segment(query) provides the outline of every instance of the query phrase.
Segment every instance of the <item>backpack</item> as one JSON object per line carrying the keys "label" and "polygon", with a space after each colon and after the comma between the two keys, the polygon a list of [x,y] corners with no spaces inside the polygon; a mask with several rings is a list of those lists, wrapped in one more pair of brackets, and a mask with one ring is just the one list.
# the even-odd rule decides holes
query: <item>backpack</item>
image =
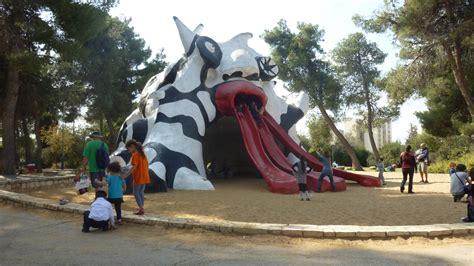
{"label": "backpack", "polygon": [[99,169],[105,169],[108,165],[110,162],[110,160],[109,155],[105,146],[104,142],[102,142],[100,148],[97,150],[96,155],[96,163]]}

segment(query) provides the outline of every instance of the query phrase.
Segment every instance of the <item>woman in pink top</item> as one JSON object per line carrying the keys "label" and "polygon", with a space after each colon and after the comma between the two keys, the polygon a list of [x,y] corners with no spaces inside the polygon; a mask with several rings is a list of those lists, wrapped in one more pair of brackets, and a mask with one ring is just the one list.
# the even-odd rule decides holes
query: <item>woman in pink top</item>
{"label": "woman in pink top", "polygon": [[414,173],[416,170],[416,162],[414,154],[411,151],[411,146],[407,144],[405,151],[400,154],[400,162],[402,170],[403,178],[403,180],[400,187],[400,192],[403,193],[405,188],[406,180],[407,182],[407,177],[409,177],[408,182],[408,192],[409,194],[413,194],[413,177]]}

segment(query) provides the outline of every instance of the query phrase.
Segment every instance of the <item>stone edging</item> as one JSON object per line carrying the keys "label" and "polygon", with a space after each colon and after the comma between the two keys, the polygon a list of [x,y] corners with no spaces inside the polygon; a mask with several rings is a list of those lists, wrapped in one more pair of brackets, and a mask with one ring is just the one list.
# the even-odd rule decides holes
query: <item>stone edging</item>
{"label": "stone edging", "polygon": [[38,188],[54,186],[60,186],[69,185],[73,184],[74,175],[68,175],[64,176],[57,176],[39,177],[20,179],[16,179],[10,180],[0,181],[0,189],[9,190],[33,189]]}
{"label": "stone edging", "polygon": [[[123,220],[127,222],[176,228],[199,228],[207,230],[225,233],[249,234],[263,234],[282,235],[294,237],[319,238],[379,238],[410,237],[414,236],[431,237],[458,236],[474,234],[474,223],[445,224],[402,226],[364,226],[342,225],[314,225],[292,224],[278,224],[235,222],[201,222],[190,219],[174,218],[157,215],[150,216],[146,215],[142,216],[137,216],[127,211],[123,211]],[[51,200],[33,197],[28,195],[4,190],[0,190],[0,201],[8,202],[30,207],[42,208],[50,210],[81,214],[89,208],[88,206],[74,203],[69,203],[65,205],[61,205]]]}

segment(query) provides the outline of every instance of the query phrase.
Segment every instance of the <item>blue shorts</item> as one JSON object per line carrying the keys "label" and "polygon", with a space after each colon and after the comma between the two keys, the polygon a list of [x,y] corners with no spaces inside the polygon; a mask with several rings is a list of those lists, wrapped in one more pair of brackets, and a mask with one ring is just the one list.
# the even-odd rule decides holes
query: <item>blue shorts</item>
{"label": "blue shorts", "polygon": [[105,171],[101,170],[103,171],[95,172],[90,172],[90,180],[93,187],[96,188],[101,187],[101,185],[97,183],[97,179],[99,181],[103,181],[103,179],[105,176]]}

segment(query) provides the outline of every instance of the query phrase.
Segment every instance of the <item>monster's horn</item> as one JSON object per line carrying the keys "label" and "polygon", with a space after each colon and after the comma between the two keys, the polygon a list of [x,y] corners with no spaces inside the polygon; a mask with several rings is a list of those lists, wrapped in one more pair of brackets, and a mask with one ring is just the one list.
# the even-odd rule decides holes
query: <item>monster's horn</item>
{"label": "monster's horn", "polygon": [[199,24],[193,31],[195,34],[200,35],[202,31],[203,27],[203,24]]}
{"label": "monster's horn", "polygon": [[[175,16],[173,18],[178,29],[181,41],[186,53],[187,54],[190,48],[195,35],[197,35],[195,33],[188,28]],[[199,30],[199,26],[195,29]]]}
{"label": "monster's horn", "polygon": [[248,40],[252,38],[253,36],[253,34],[248,32],[244,33],[241,33],[233,37],[230,41],[236,41],[246,45],[248,45]]}

